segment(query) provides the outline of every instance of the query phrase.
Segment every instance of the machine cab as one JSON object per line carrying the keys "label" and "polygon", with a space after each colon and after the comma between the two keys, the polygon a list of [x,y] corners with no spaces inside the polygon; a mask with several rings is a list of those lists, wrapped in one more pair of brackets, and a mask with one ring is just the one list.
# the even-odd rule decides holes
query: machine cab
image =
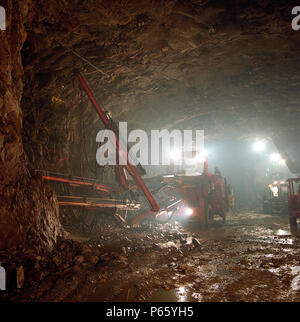
{"label": "machine cab", "polygon": [[263,199],[263,212],[269,214],[286,214],[288,210],[288,185],[287,181],[283,179],[282,173],[272,173],[271,176],[271,181],[268,185]]}

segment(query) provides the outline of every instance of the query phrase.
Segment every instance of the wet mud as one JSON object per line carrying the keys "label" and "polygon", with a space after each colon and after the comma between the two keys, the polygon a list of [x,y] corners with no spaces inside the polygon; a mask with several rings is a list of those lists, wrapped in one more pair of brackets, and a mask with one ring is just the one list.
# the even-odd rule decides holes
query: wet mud
{"label": "wet mud", "polygon": [[16,297],[15,300],[26,301],[112,301],[193,302],[228,301],[232,302],[249,301],[300,301],[300,238],[290,235],[287,216],[278,216],[247,212],[229,215],[227,223],[215,222],[208,230],[204,231],[177,223],[148,228],[133,228],[100,235],[92,239],[82,242],[97,248],[104,264],[98,265],[92,270],[87,271],[83,268],[76,273],[57,278],[54,283],[43,292],[41,290],[47,282],[47,278]]}

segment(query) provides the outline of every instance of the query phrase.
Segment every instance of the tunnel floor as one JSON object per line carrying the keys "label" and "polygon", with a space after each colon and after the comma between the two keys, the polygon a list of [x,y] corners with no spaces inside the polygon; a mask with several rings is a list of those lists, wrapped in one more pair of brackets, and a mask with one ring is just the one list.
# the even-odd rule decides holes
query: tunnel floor
{"label": "tunnel floor", "polygon": [[[56,263],[44,268],[38,267],[45,274],[26,276],[23,289],[8,295],[3,299],[10,301],[160,301],[168,302],[185,301],[201,302],[220,301],[300,301],[299,277],[300,273],[300,239],[290,235],[287,216],[267,215],[251,212],[229,214],[226,226],[217,221],[206,232],[184,227],[177,223],[147,229],[135,228],[107,233],[89,240],[73,236],[74,242],[70,240],[61,242],[58,250],[51,259]],[[87,252],[98,255],[93,266],[93,256],[87,261],[85,256],[76,256],[74,265],[74,251],[71,255],[65,252],[71,244],[73,248],[80,247],[83,254]]]}

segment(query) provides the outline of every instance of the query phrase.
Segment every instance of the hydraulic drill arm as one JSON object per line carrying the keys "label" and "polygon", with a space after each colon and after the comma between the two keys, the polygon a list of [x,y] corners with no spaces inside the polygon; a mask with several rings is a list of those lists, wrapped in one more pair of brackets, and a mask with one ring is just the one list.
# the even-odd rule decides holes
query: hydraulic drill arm
{"label": "hydraulic drill arm", "polygon": [[92,92],[86,82],[83,76],[79,72],[78,76],[79,80],[91,101],[104,124],[105,128],[112,130],[115,134],[115,139],[113,143],[116,149],[116,151],[121,158],[126,158],[126,163],[125,167],[126,169],[133,179],[137,187],[142,190],[150,205],[152,211],[159,211],[159,207],[152,195],[146,186],[142,178],[141,177],[137,168],[129,162],[128,158],[128,154],[127,147],[123,147],[119,140],[114,126],[113,127],[113,122],[107,114],[101,107],[96,100]]}

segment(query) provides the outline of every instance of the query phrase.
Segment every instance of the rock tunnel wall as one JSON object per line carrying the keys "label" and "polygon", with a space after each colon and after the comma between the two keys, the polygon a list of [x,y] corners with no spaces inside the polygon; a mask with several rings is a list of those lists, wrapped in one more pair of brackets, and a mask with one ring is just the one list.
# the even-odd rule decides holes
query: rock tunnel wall
{"label": "rock tunnel wall", "polygon": [[[151,1],[147,0],[117,1],[103,0],[85,1],[79,0],[69,1],[9,0],[4,3],[7,13],[7,31],[0,31],[1,42],[0,55],[0,248],[8,248],[27,243],[48,248],[52,245],[60,231],[57,200],[52,193],[29,167],[29,163],[36,169],[43,169],[87,177],[94,176],[95,168],[95,139],[97,130],[101,129],[101,123],[84,93],[79,90],[75,74],[80,70],[86,74],[101,103],[109,110],[115,120],[126,120],[132,128],[146,128],[154,123],[156,128],[183,128],[188,124],[191,129],[203,129],[213,137],[229,131],[233,135],[245,135],[249,132],[273,133],[275,123],[284,127],[299,121],[292,112],[298,108],[298,91],[293,91],[299,82],[298,63],[299,33],[293,33],[290,27],[290,8],[292,1],[282,0],[270,4],[256,0],[247,5],[245,1],[199,0],[185,0]],[[97,70],[78,57],[78,53],[97,67]],[[285,116],[275,112],[285,107]],[[284,64],[279,64],[284,55]]]}
{"label": "rock tunnel wall", "polygon": [[5,7],[7,19],[6,30],[0,32],[1,45],[0,50],[0,249],[8,250],[15,248],[35,248],[39,250],[51,249],[57,237],[62,231],[59,221],[58,205],[57,200],[49,188],[42,183],[41,178],[30,169],[26,155],[23,148],[22,137],[22,114],[20,103],[23,90],[23,68],[21,58],[21,50],[27,35],[25,25],[30,23],[32,13],[30,9],[30,1],[18,1],[8,0]]}

